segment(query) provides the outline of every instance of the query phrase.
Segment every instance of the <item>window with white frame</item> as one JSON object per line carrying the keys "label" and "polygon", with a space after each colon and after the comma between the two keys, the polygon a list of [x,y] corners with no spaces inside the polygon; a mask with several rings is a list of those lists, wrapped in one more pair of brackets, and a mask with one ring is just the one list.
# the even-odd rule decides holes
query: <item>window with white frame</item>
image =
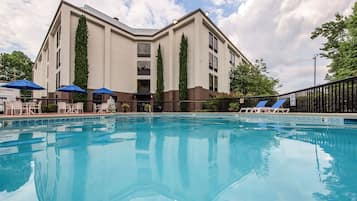
{"label": "window with white frame", "polygon": [[209,69],[212,69],[213,71],[213,64],[214,66],[213,61],[213,55],[210,51],[209,54]]}
{"label": "window with white frame", "polygon": [[214,76],[214,87],[213,87],[215,92],[218,92],[218,77],[216,76]]}
{"label": "window with white frame", "polygon": [[214,36],[213,44],[213,48],[216,53],[218,52],[218,42],[217,37]]}
{"label": "window with white frame", "polygon": [[230,64],[232,64],[234,67],[235,65],[235,55],[233,51],[230,51],[230,62],[229,60]]}
{"label": "window with white frame", "polygon": [[213,74],[209,73],[209,90],[213,91],[213,84],[214,86],[213,81]]}
{"label": "window with white frame", "polygon": [[213,65],[214,71],[216,71],[217,73],[218,69],[218,57],[217,56],[213,56]]}
{"label": "window with white frame", "polygon": [[58,49],[56,55],[56,69],[58,69],[61,65],[61,49]]}
{"label": "window with white frame", "polygon": [[149,43],[138,43],[137,46],[137,57],[151,57],[151,44]]}
{"label": "window with white frame", "polygon": [[212,49],[213,49],[213,42],[214,38],[213,40],[214,37],[212,33],[210,31],[209,33],[209,48]]}
{"label": "window with white frame", "polygon": [[137,75],[150,75],[150,70],[151,62],[149,61],[137,61]]}
{"label": "window with white frame", "polygon": [[56,74],[56,89],[60,88],[60,85],[61,81],[60,83],[61,75],[60,77],[60,72],[59,70]]}
{"label": "window with white frame", "polygon": [[56,47],[59,47],[60,46],[61,34],[61,28],[60,26],[57,30],[56,35]]}

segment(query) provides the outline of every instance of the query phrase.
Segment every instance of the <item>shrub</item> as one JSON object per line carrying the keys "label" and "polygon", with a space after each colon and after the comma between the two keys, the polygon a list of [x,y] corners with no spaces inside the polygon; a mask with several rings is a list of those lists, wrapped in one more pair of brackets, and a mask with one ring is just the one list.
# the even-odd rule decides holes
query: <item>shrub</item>
{"label": "shrub", "polygon": [[129,104],[125,103],[124,102],[121,106],[123,112],[128,112],[130,108]]}
{"label": "shrub", "polygon": [[49,104],[46,106],[47,105],[42,105],[41,109],[43,113],[53,113],[57,112],[57,105],[55,104]]}
{"label": "shrub", "polygon": [[232,102],[228,104],[230,105],[229,106],[228,110],[231,112],[235,112],[239,111],[240,108],[240,104],[237,102]]}
{"label": "shrub", "polygon": [[144,110],[147,112],[151,112],[152,111],[151,106],[151,104],[145,104],[144,106]]}

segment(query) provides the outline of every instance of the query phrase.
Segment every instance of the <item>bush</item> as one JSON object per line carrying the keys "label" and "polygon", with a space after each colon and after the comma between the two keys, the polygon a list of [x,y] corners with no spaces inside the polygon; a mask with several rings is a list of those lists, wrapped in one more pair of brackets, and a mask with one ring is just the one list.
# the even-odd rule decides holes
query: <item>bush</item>
{"label": "bush", "polygon": [[219,112],[225,112],[233,110],[234,111],[239,110],[239,100],[236,98],[232,98],[232,96],[224,94],[220,94],[215,97],[216,98],[211,99],[204,103],[203,104],[203,109],[204,111]]}
{"label": "bush", "polygon": [[53,113],[57,112],[57,105],[55,104],[49,104],[46,106],[47,105],[42,105],[42,109],[41,107],[43,113]]}
{"label": "bush", "polygon": [[228,104],[230,105],[229,106],[228,110],[231,112],[235,112],[239,111],[240,108],[240,104],[237,102],[232,102]]}
{"label": "bush", "polygon": [[144,109],[146,112],[151,112],[152,111],[151,104],[145,104]]}
{"label": "bush", "polygon": [[121,106],[123,112],[128,112],[130,108],[129,104],[125,103],[124,102]]}

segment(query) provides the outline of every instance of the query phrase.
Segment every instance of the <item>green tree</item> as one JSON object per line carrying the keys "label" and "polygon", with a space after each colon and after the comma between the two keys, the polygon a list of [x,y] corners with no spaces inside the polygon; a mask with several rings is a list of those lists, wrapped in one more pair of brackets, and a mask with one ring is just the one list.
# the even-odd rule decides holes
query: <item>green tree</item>
{"label": "green tree", "polygon": [[164,84],[163,67],[163,61],[161,52],[161,48],[160,43],[157,52],[157,82],[156,97],[157,105],[161,107],[161,108],[163,107],[164,95]]}
{"label": "green tree", "polygon": [[[182,101],[187,100],[188,98],[187,76],[187,62],[188,56],[187,52],[188,48],[188,41],[187,36],[186,38],[184,34],[182,34],[180,46],[179,61],[180,63],[179,68],[179,100]],[[180,102],[180,107],[181,111],[187,111],[187,103],[183,102]]]}
{"label": "green tree", "polygon": [[312,32],[311,38],[314,39],[320,37],[325,38],[326,40],[321,49],[321,57],[327,58],[331,60],[331,62],[328,66],[329,69],[329,73],[326,77],[327,79],[332,81],[342,79],[351,76],[357,76],[357,9],[357,3],[355,3],[352,14],[347,17],[337,14],[334,21],[327,22],[316,28],[314,32]]}
{"label": "green tree", "polygon": [[[86,21],[86,17],[82,15],[79,19],[76,32],[75,45],[75,77],[74,84],[84,89],[87,89],[88,79],[88,55],[87,51],[88,47],[88,29]],[[85,94],[75,94],[74,99],[76,101],[82,101],[87,99],[87,95]]]}
{"label": "green tree", "polygon": [[32,69],[33,63],[29,57],[22,52],[20,51],[14,51],[10,54],[11,53],[1,53],[0,56],[0,80],[5,81],[22,80],[20,79],[32,80]]}
{"label": "green tree", "polygon": [[267,66],[263,59],[261,59],[256,61],[254,65],[242,63],[238,65],[231,69],[230,76],[230,83],[231,91],[235,93],[243,94],[245,96],[249,95],[254,96],[259,96],[273,95],[277,94],[276,88],[280,82],[276,79],[272,78],[269,74],[267,70]]}

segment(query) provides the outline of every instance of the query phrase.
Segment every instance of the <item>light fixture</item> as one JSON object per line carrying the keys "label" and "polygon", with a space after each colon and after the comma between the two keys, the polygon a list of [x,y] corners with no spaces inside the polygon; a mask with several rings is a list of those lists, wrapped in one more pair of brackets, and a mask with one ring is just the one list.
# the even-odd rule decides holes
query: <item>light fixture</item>
{"label": "light fixture", "polygon": [[209,16],[210,12],[208,11],[206,11],[205,14],[207,17]]}
{"label": "light fixture", "polygon": [[176,24],[178,22],[175,18],[172,22],[174,24]]}

